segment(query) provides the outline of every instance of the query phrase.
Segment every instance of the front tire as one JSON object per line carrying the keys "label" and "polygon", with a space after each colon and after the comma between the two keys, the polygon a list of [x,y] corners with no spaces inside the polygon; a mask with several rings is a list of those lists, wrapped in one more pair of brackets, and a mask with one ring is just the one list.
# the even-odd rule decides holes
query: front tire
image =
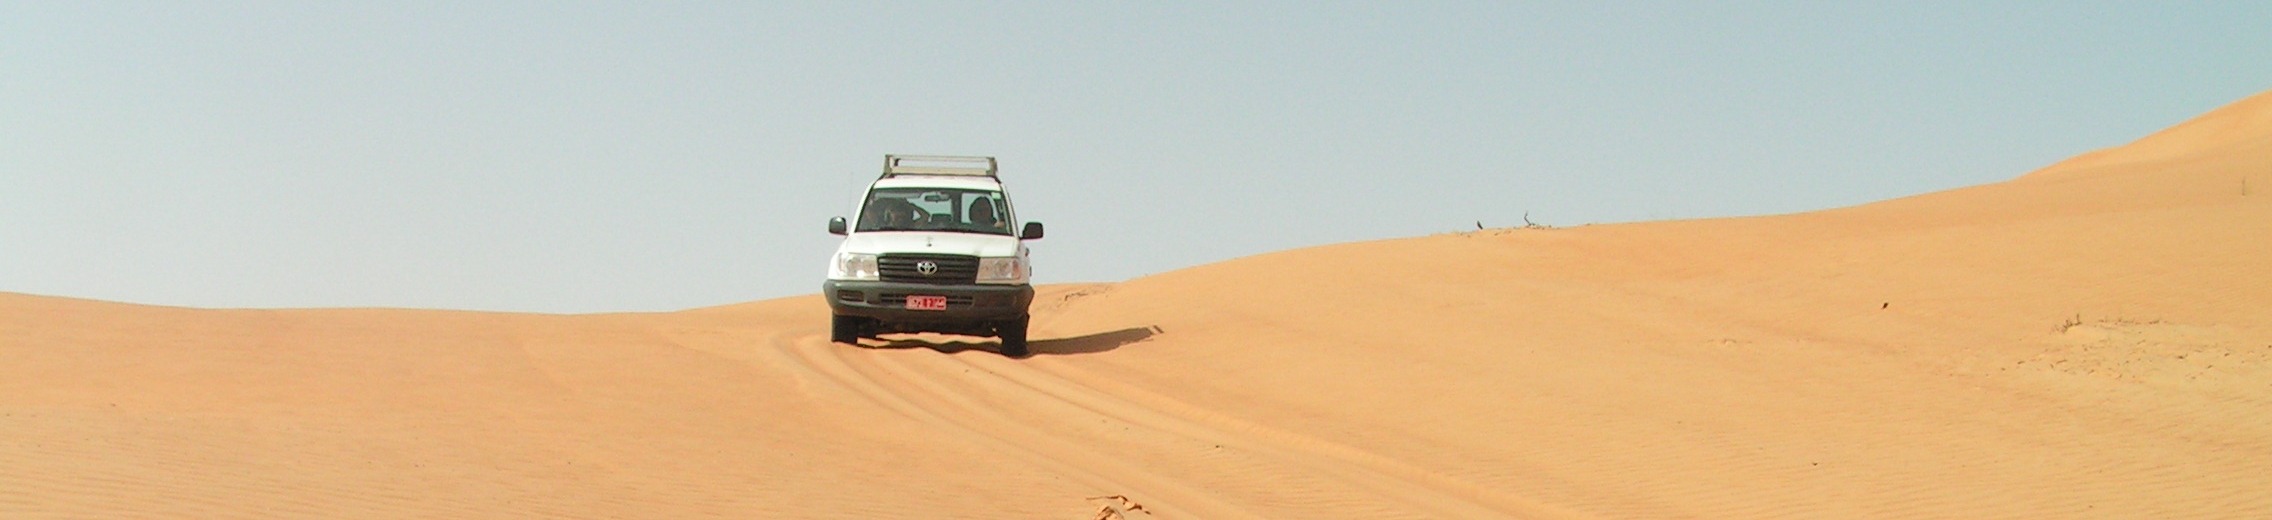
{"label": "front tire", "polygon": [[853,345],[857,345],[864,319],[855,316],[832,315],[831,342]]}
{"label": "front tire", "polygon": [[1027,334],[1031,316],[1022,316],[1014,320],[1005,322],[997,326],[997,335],[1000,341],[1000,352],[1005,356],[1013,358],[1024,358],[1030,355],[1027,342]]}

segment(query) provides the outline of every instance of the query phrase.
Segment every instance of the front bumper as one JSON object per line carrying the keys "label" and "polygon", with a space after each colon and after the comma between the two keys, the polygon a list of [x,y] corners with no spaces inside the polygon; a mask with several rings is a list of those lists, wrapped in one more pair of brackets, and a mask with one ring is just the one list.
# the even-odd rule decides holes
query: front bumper
{"label": "front bumper", "polygon": [[[822,295],[835,315],[867,317],[886,322],[904,323],[996,321],[1025,316],[1033,299],[1034,291],[1031,285],[945,285],[893,282],[829,280],[824,282]],[[906,308],[905,302],[908,295],[946,296],[948,302],[945,310],[913,310]]]}

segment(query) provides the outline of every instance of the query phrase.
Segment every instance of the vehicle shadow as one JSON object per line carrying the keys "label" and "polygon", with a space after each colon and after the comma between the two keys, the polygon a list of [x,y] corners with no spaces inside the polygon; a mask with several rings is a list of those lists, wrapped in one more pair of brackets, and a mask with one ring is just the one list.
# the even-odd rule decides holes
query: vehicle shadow
{"label": "vehicle shadow", "polygon": [[1165,331],[1156,326],[1145,326],[1098,333],[1075,337],[1033,340],[1028,343],[1029,350],[1036,355],[1046,354],[1055,355],[1090,354],[1110,351],[1126,345],[1146,340]]}
{"label": "vehicle shadow", "polygon": [[[1156,326],[1144,326],[1065,338],[1029,339],[1028,348],[1032,355],[1070,355],[1102,353],[1145,340],[1165,332]],[[917,338],[892,338],[883,340],[882,344],[863,342],[861,346],[878,349],[912,349],[923,348],[949,354],[972,350],[999,352],[999,341],[976,341],[954,340],[938,342]]]}

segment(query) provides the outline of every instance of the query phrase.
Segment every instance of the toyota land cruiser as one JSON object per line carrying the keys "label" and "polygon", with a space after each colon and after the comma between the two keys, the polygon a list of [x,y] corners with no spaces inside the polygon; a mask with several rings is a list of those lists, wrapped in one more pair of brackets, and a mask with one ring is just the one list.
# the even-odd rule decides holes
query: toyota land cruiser
{"label": "toyota land cruiser", "polygon": [[1001,354],[1013,357],[1027,356],[1028,309],[1033,298],[1028,251],[1022,241],[1042,238],[1043,225],[1032,221],[1014,230],[1015,214],[998,175],[994,157],[887,155],[882,175],[869,186],[850,223],[843,217],[830,218],[828,232],[845,237],[832,258],[822,292],[832,311],[831,341],[849,344],[882,334],[926,332],[999,338]]}

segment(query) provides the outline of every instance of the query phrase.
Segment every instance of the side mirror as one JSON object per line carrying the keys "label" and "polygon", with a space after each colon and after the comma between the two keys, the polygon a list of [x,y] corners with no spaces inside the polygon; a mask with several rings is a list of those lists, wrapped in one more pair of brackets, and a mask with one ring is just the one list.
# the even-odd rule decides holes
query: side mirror
{"label": "side mirror", "polygon": [[1044,236],[1044,228],[1041,222],[1026,222],[1023,227],[1020,234],[1020,238],[1024,240],[1030,240],[1039,239]]}
{"label": "side mirror", "polygon": [[833,217],[829,220],[828,227],[829,233],[836,235],[845,235],[847,232],[847,225],[845,217]]}

